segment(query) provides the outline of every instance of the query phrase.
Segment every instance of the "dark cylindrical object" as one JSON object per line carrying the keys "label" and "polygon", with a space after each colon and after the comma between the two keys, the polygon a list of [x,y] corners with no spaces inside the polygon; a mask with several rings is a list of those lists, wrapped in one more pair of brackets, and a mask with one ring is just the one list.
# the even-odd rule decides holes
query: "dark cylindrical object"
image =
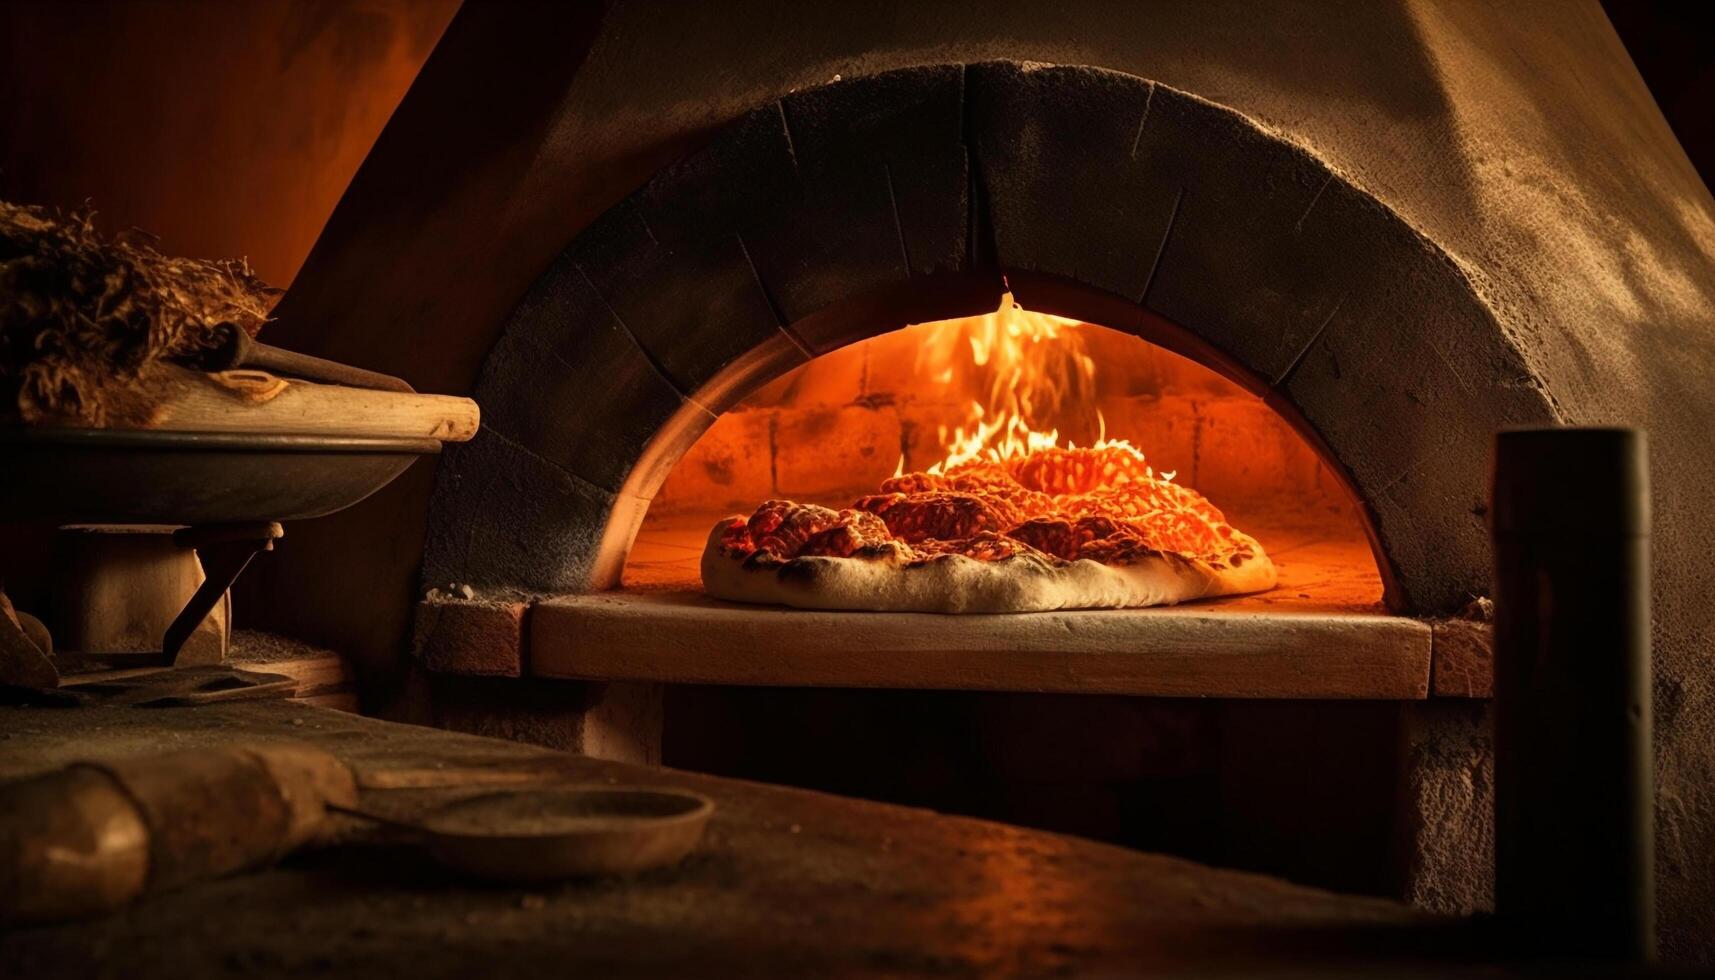
{"label": "dark cylindrical object", "polygon": [[1492,512],[1495,545],[1496,793],[1496,902],[1498,915],[1533,956],[1644,961],[1654,952],[1653,795],[1650,689],[1649,502],[1645,436],[1636,430],[1561,428],[1502,432],[1496,444]]}

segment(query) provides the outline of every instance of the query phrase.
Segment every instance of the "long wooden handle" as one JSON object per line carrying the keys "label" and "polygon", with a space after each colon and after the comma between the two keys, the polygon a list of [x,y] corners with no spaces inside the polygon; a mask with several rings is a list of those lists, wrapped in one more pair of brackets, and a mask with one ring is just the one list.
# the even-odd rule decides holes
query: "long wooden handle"
{"label": "long wooden handle", "polygon": [[163,364],[148,398],[151,403],[147,428],[164,430],[431,438],[458,443],[473,438],[480,424],[480,410],[474,400],[459,397],[399,392],[295,380],[247,368],[211,373]]}

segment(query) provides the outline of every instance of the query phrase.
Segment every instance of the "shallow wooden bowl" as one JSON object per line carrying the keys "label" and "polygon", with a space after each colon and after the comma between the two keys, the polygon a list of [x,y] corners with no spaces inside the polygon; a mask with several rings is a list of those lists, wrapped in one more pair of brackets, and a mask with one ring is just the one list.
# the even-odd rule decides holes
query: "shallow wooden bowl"
{"label": "shallow wooden bowl", "polygon": [[675,789],[645,789],[602,786],[498,792],[464,799],[437,809],[418,821],[431,852],[441,864],[476,877],[509,882],[549,881],[582,876],[632,873],[676,864],[697,846],[715,804],[702,795]]}

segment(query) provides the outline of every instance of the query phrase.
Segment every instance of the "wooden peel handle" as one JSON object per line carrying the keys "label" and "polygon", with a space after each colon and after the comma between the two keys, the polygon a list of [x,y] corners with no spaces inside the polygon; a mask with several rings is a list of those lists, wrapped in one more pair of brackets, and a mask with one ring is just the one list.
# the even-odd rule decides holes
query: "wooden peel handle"
{"label": "wooden peel handle", "polygon": [[480,423],[480,411],[475,401],[463,397],[406,393],[290,379],[247,368],[211,373],[163,364],[149,393],[150,409],[147,429],[183,431],[308,434],[342,436],[432,438],[448,442],[462,442],[474,437]]}

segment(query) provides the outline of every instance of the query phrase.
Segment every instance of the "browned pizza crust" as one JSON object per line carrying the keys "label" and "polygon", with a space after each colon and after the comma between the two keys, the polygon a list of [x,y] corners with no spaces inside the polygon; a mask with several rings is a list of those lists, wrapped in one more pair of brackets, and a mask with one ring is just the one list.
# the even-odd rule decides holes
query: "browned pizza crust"
{"label": "browned pizza crust", "polygon": [[950,552],[922,558],[893,542],[854,557],[816,555],[782,560],[759,551],[746,556],[723,547],[723,538],[740,516],[715,525],[700,564],[704,589],[711,596],[725,600],[816,609],[969,613],[1001,613],[1057,610],[1144,607],[1267,590],[1277,583],[1276,567],[1253,538],[1240,535],[1247,545],[1223,563],[1157,551],[1122,565],[1110,565],[1087,559],[1064,561],[1032,549],[990,561]]}
{"label": "browned pizza crust", "polygon": [[706,544],[701,572],[706,592],[717,598],[809,608],[988,613],[1150,606],[1273,588],[1277,571],[1258,542],[1230,526],[1217,508],[1195,492],[1154,474],[1141,453],[1124,444],[1089,449],[1053,448],[1014,458],[968,461],[943,472],[900,474],[844,510],[778,499],[766,501],[748,517],[736,516],[718,523]]}

